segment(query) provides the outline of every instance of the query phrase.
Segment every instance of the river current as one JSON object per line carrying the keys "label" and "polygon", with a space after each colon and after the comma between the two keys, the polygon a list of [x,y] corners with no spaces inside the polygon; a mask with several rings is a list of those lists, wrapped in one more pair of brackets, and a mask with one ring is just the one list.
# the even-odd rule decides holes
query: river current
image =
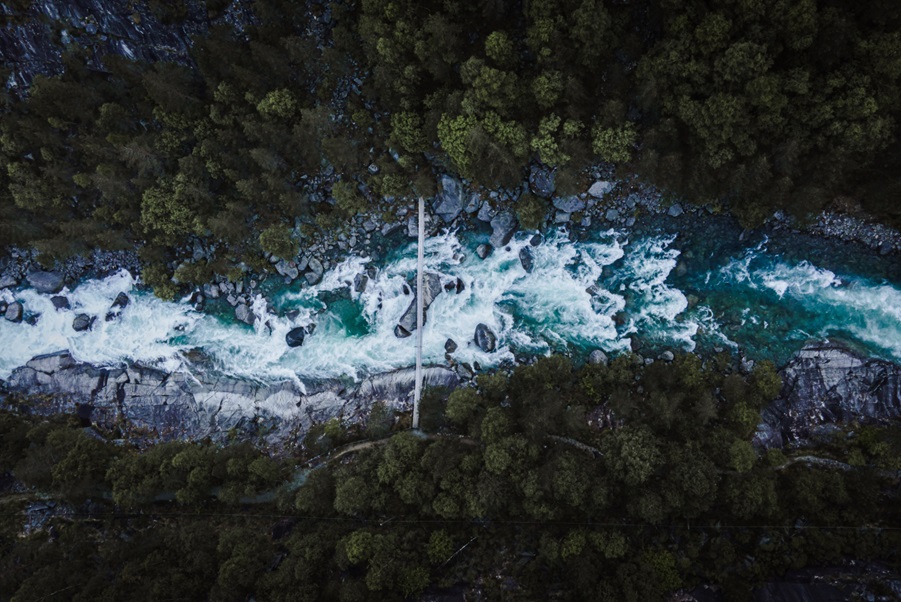
{"label": "river current", "polygon": [[[444,364],[447,338],[457,342],[454,360],[490,367],[523,356],[563,352],[580,359],[595,348],[614,354],[634,348],[651,357],[664,350],[740,350],[750,358],[781,362],[810,339],[835,338],[872,355],[901,361],[901,276],[896,260],[877,257],[852,246],[775,233],[739,243],[737,228],[725,219],[693,224],[653,224],[628,232],[601,230],[575,241],[565,229],[550,230],[538,246],[530,246],[531,235],[522,232],[482,261],[473,250],[488,238],[485,232],[444,231],[428,239],[425,252],[427,270],[440,274],[443,285],[462,280],[463,292],[443,291],[430,307],[424,333],[424,361]],[[104,366],[133,360],[171,370],[187,367],[190,350],[202,349],[215,368],[227,374],[261,380],[331,378],[356,378],[413,364],[415,339],[394,337],[394,326],[413,298],[407,284],[415,273],[416,244],[402,239],[381,262],[353,255],[326,272],[319,285],[269,285],[267,299],[257,295],[253,310],[263,317],[252,327],[235,321],[223,300],[210,305],[208,313],[194,311],[187,299],[167,303],[142,290],[128,271],[84,282],[65,292],[73,309],[57,311],[47,296],[26,288],[1,293],[6,301],[21,300],[29,314],[39,314],[34,324],[0,321],[0,379],[35,356],[68,348],[77,359]],[[486,323],[498,336],[497,350],[486,354],[472,342],[477,324]],[[291,328],[315,323],[315,329],[300,348],[288,348],[284,336]],[[126,292],[132,300],[117,320],[103,319],[117,293]],[[74,332],[71,321],[78,312],[98,316],[91,331]],[[371,265],[377,272],[363,293],[353,291],[353,279]],[[518,256],[523,247],[531,248],[535,267],[527,273]]]}

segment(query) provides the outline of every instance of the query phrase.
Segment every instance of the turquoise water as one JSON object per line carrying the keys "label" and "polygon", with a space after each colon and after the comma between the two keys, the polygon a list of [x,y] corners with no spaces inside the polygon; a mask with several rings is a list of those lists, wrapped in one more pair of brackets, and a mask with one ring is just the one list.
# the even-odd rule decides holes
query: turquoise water
{"label": "turquoise water", "polygon": [[[680,220],[678,235],[667,221],[651,222],[630,233],[601,229],[575,242],[564,229],[548,232],[539,246],[531,247],[528,233],[520,233],[506,246],[480,261],[473,249],[487,238],[487,232],[442,232],[426,241],[426,269],[439,274],[443,284],[463,280],[463,292],[443,291],[431,306],[424,334],[425,361],[444,364],[444,343],[449,337],[459,345],[453,359],[491,367],[522,356],[564,352],[580,358],[595,348],[616,354],[633,348],[649,356],[664,350],[740,350],[753,358],[781,362],[810,339],[839,338],[871,354],[901,361],[901,270],[896,259],[875,256],[852,245],[827,243],[806,237],[770,233],[740,243],[738,230],[727,218],[699,221]],[[253,308],[260,318],[254,328],[235,322],[224,303],[204,314],[193,311],[187,300],[167,304],[142,291],[127,272],[84,283],[67,293],[74,309],[62,313],[54,310],[48,296],[29,290],[3,291],[6,300],[20,299],[38,318],[36,325],[0,322],[0,379],[36,354],[69,348],[77,358],[103,365],[132,359],[170,369],[190,367],[188,351],[202,349],[219,371],[257,379],[349,377],[354,378],[413,364],[413,338],[397,339],[393,333],[395,324],[413,298],[406,284],[415,273],[415,245],[402,238],[381,262],[352,256],[326,272],[321,283],[312,287],[270,285],[269,301],[257,296]],[[485,354],[471,342],[477,324],[486,323],[498,336],[498,350]],[[119,320],[105,323],[102,318],[117,292],[126,291],[134,298]],[[292,327],[316,325],[302,347],[289,350],[283,338]],[[70,328],[75,312],[102,316],[90,332],[76,333]],[[377,271],[364,293],[353,292],[353,277],[372,265]],[[518,257],[523,247],[532,249],[535,270],[526,274]]]}

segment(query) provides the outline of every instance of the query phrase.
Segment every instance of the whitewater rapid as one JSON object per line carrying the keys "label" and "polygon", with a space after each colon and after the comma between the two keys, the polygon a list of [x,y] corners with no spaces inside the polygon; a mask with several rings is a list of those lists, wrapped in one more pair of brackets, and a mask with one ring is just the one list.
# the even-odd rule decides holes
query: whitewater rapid
{"label": "whitewater rapid", "polygon": [[[791,264],[767,252],[765,243],[741,253],[707,272],[675,277],[681,253],[676,235],[634,236],[614,231],[600,232],[588,242],[573,242],[564,229],[548,233],[537,247],[524,232],[482,260],[473,251],[480,238],[447,231],[428,239],[425,251],[426,270],[438,274],[443,285],[463,281],[463,291],[444,290],[430,306],[423,341],[425,362],[445,364],[445,342],[450,338],[458,345],[452,359],[492,367],[522,354],[542,355],[561,350],[583,356],[595,348],[614,354],[631,349],[635,337],[647,348],[693,350],[698,345],[746,348],[768,358],[769,346],[835,335],[847,337],[895,359],[901,359],[901,290],[895,284],[835,273],[805,261]],[[0,292],[5,302],[20,300],[36,323],[13,323],[0,319],[0,379],[36,355],[67,349],[79,360],[105,366],[134,361],[168,370],[191,369],[189,352],[200,349],[219,372],[258,380],[334,378],[359,378],[413,364],[413,338],[397,339],[393,328],[413,298],[409,285],[415,272],[415,243],[410,243],[376,265],[366,257],[349,257],[326,272],[317,286],[290,285],[252,303],[259,318],[253,328],[229,318],[195,311],[187,299],[165,303],[144,290],[127,271],[63,291],[72,309],[56,311],[49,297],[28,289]],[[496,351],[483,353],[472,340],[477,324],[486,323],[499,337]],[[284,337],[291,328],[311,325],[315,328],[300,348],[288,348]],[[103,319],[119,292],[126,292],[132,300],[116,320]],[[98,316],[91,331],[74,332],[71,322],[78,312]],[[354,292],[353,280],[370,266],[376,269],[364,292]],[[532,272],[525,272],[518,255],[527,246],[535,259]]]}

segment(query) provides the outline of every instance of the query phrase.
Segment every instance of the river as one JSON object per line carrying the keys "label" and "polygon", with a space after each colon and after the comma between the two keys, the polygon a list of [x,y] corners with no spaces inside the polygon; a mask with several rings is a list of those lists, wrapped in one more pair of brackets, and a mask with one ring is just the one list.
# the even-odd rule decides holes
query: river
{"label": "river", "polygon": [[[456,360],[491,367],[516,358],[559,351],[581,358],[595,348],[614,354],[634,348],[649,356],[665,350],[740,350],[750,358],[782,362],[809,339],[836,338],[871,355],[901,361],[901,269],[896,258],[879,257],[853,245],[772,232],[739,241],[739,230],[727,217],[702,220],[649,221],[628,232],[600,229],[574,240],[564,228],[548,231],[540,245],[532,247],[530,234],[519,232],[507,246],[480,260],[473,249],[488,238],[486,232],[443,231],[426,241],[426,270],[439,273],[443,283],[464,282],[463,292],[445,291],[431,304],[424,333],[424,361],[444,364],[446,339],[457,342]],[[170,370],[186,367],[188,351],[201,349],[217,369],[227,374],[266,381],[287,378],[360,378],[414,363],[414,338],[398,339],[393,328],[413,298],[406,283],[413,278],[416,262],[415,242],[400,238],[384,259],[373,263],[366,257],[352,256],[331,268],[316,286],[270,285],[254,304],[256,314],[266,316],[252,327],[236,322],[224,301],[209,303],[207,312],[194,311],[187,299],[165,303],[142,289],[126,270],[102,279],[90,279],[65,292],[73,309],[57,311],[47,296],[26,288],[1,293],[6,301],[21,300],[28,312],[39,315],[35,324],[0,321],[0,379],[36,355],[68,348],[77,359],[99,365],[136,361]],[[486,323],[498,336],[498,350],[485,354],[471,341],[478,323]],[[291,328],[315,323],[315,329],[300,348],[288,348],[284,336]],[[117,293],[126,291],[132,301],[117,320],[103,319]],[[353,291],[353,278],[371,264],[377,272],[363,293]],[[75,313],[99,316],[90,332],[75,332],[71,327]],[[531,248],[535,268],[527,274],[518,258],[522,247]]]}

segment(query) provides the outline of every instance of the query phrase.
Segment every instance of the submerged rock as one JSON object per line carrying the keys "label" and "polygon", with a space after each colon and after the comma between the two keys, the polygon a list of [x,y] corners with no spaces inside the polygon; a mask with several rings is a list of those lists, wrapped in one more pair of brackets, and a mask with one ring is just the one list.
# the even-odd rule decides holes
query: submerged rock
{"label": "submerged rock", "polygon": [[59,292],[64,286],[64,277],[61,273],[53,271],[36,271],[28,274],[26,278],[28,282],[37,292],[47,294],[54,294]]}
{"label": "submerged rock", "polygon": [[80,332],[88,330],[91,328],[94,322],[95,318],[84,313],[76,315],[73,321],[72,327],[76,332]]}
{"label": "submerged rock", "polygon": [[301,346],[304,342],[307,333],[305,327],[296,327],[289,331],[285,337],[287,345],[292,348]]}
{"label": "submerged rock", "polygon": [[474,336],[474,341],[478,347],[478,348],[487,353],[495,351],[497,338],[494,332],[485,324],[481,323],[477,325]]}

